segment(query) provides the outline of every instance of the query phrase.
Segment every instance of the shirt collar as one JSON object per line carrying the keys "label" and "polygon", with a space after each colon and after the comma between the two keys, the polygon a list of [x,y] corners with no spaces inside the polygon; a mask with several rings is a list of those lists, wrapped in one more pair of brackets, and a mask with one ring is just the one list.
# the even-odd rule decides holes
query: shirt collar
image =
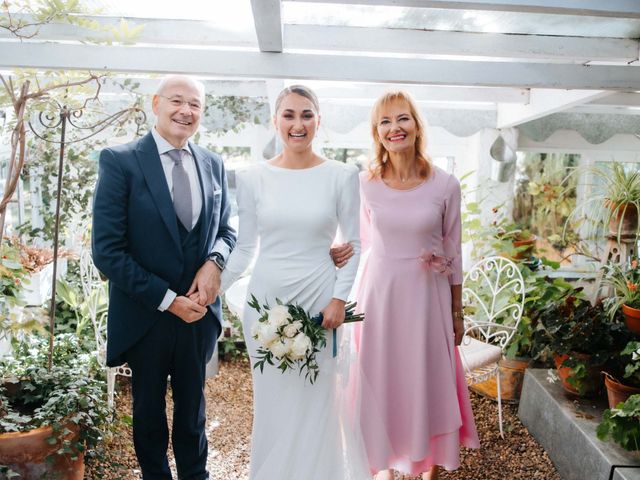
{"label": "shirt collar", "polygon": [[[159,155],[162,155],[176,148],[172,145],[165,139],[161,135],[157,130],[155,126],[150,130],[153,137],[157,146]],[[188,141],[181,150],[185,151],[191,155],[191,152],[188,146]]]}

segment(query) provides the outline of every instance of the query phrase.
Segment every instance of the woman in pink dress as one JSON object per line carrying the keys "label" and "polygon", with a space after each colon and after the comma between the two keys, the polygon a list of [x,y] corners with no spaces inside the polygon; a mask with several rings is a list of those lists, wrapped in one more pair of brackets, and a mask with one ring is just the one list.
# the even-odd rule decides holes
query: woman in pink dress
{"label": "woman in pink dress", "polygon": [[360,174],[361,196],[361,236],[363,253],[369,249],[358,293],[358,302],[366,317],[357,344],[360,366],[360,421],[370,468],[378,480],[393,480],[393,469],[432,480],[438,479],[439,465],[450,471],[458,468],[460,444],[477,449],[479,445],[464,375],[457,348],[463,336],[461,288],[462,279],[461,254],[460,186],[457,179],[431,163],[424,149],[425,129],[415,104],[408,94],[401,92],[388,92],[376,102],[372,112],[371,124],[375,150],[369,170]]}

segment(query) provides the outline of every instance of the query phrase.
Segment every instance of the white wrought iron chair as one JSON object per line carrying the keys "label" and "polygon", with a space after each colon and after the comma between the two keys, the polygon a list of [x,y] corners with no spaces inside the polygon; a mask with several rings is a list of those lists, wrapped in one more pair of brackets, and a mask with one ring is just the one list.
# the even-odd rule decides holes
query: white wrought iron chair
{"label": "white wrought iron chair", "polygon": [[523,278],[516,264],[507,258],[496,256],[492,256],[479,261],[466,274],[463,281],[462,297],[465,308],[464,322],[465,326],[465,334],[459,349],[468,385],[473,385],[496,377],[499,425],[500,435],[504,437],[500,380],[498,363],[519,325],[523,312],[525,296],[525,287]]}
{"label": "white wrought iron chair", "polygon": [[108,287],[107,282],[102,280],[99,273],[92,260],[90,249],[87,247],[81,249],[80,256],[80,271],[81,283],[84,296],[89,308],[89,313],[93,327],[97,349],[97,358],[100,366],[106,370],[107,384],[108,406],[113,406],[115,386],[115,379],[116,375],[126,376],[131,377],[131,370],[126,364],[116,367],[106,367],[107,311],[99,311],[99,306],[108,296]]}

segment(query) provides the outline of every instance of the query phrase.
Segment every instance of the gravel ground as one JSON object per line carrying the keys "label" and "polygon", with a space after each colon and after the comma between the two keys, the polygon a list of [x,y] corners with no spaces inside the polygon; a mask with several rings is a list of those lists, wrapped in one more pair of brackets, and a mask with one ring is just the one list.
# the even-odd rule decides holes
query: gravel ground
{"label": "gravel ground", "polygon": [[[472,392],[471,397],[482,448],[478,450],[461,450],[461,468],[455,472],[444,472],[440,478],[450,480],[561,480],[546,453],[528,433],[517,417],[517,407],[510,405],[503,405],[505,428],[505,439],[500,438],[497,426],[497,404]],[[234,362],[221,362],[218,376],[207,381],[207,435],[209,439],[209,455],[208,466],[212,480],[247,480],[252,409],[251,378],[248,361]],[[88,466],[86,479],[140,480],[132,444],[131,427],[124,421],[116,426],[116,432],[106,445],[106,459],[101,463]],[[117,406],[119,414],[125,420],[130,414],[130,391],[125,379],[120,385]],[[419,477],[397,476],[396,479],[413,480]]]}

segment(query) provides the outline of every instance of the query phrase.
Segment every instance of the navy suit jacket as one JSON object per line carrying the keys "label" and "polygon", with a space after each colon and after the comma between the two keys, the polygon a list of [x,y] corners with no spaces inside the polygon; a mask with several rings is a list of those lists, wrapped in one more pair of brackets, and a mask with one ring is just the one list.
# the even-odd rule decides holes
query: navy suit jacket
{"label": "navy suit jacket", "polygon": [[[120,146],[105,149],[100,153],[98,179],[94,196],[92,241],[93,259],[96,266],[110,281],[109,296],[107,354],[107,365],[116,366],[125,362],[124,354],[160,319],[172,314],[157,310],[169,287],[181,296],[187,292],[178,290],[184,267],[183,254],[176,215],[156,144],[150,132],[139,140]],[[225,259],[237,241],[235,232],[229,225],[230,208],[225,170],[220,157],[189,142],[199,176],[203,197],[201,217],[201,231],[197,254],[203,264],[211,251],[219,251]],[[209,308],[211,312],[202,321],[221,321],[220,297]]]}

